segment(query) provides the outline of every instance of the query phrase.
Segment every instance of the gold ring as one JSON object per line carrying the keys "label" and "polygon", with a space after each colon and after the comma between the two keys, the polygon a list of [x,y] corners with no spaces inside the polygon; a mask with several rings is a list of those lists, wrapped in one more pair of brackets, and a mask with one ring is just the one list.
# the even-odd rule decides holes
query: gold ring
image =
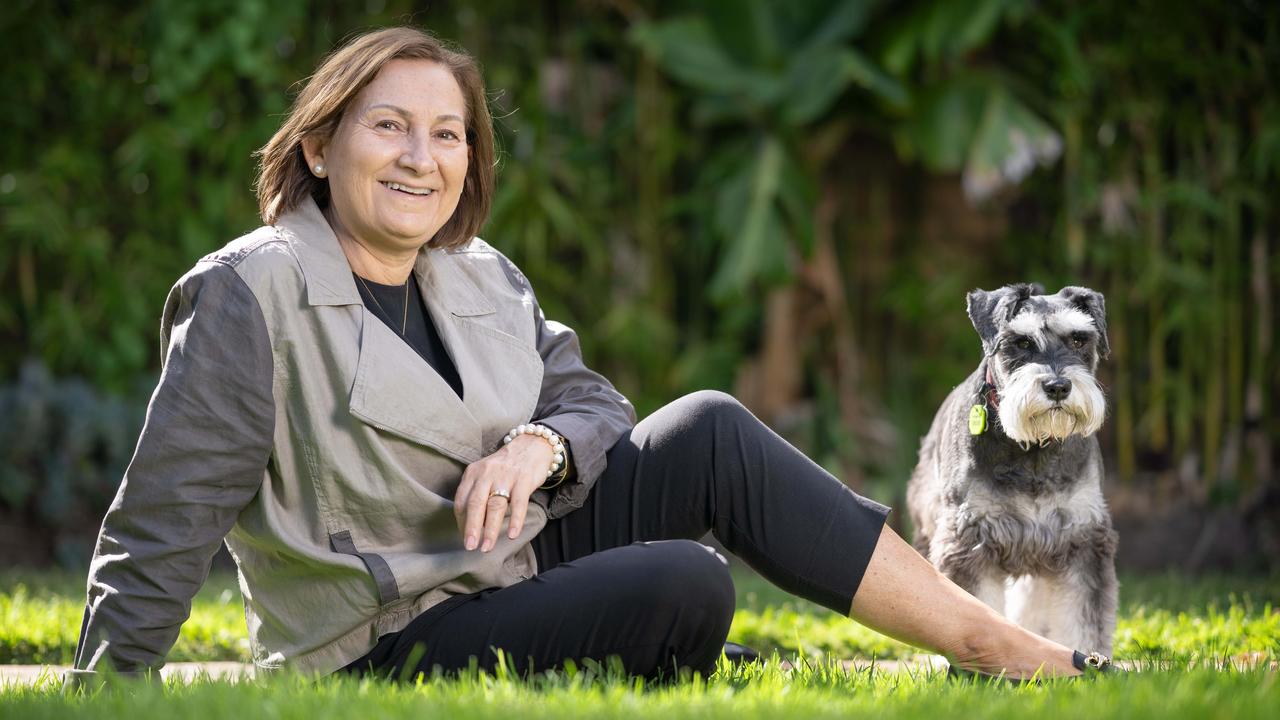
{"label": "gold ring", "polygon": [[510,500],[510,491],[507,489],[493,489],[490,493],[489,497],[501,497],[505,499]]}

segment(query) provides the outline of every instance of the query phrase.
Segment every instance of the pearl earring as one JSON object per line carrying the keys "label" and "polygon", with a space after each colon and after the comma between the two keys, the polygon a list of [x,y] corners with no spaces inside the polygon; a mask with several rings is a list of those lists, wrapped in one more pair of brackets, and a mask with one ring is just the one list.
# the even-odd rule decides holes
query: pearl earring
{"label": "pearl earring", "polygon": [[314,171],[317,176],[323,177],[325,173],[325,169],[323,163],[317,163],[314,167]]}

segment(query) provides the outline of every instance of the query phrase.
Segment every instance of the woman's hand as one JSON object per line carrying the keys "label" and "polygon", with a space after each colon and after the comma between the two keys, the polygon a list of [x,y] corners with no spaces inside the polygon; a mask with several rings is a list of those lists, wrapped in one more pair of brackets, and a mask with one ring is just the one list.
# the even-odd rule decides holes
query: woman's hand
{"label": "woman's hand", "polygon": [[[487,552],[494,547],[505,516],[510,510],[509,538],[517,538],[524,526],[530,495],[546,481],[546,474],[554,454],[551,444],[540,436],[521,434],[494,453],[467,466],[454,499],[454,511],[464,538],[464,548],[474,550],[479,542],[480,551]],[[509,491],[510,499],[491,493],[501,490]]]}

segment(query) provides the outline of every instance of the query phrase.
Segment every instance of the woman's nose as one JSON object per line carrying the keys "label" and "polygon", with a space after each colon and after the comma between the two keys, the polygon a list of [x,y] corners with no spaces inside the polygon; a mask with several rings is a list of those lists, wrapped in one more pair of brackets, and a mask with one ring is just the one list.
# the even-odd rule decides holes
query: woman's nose
{"label": "woman's nose", "polygon": [[437,163],[433,154],[429,136],[410,135],[409,143],[399,160],[401,166],[422,175],[429,174],[437,169]]}

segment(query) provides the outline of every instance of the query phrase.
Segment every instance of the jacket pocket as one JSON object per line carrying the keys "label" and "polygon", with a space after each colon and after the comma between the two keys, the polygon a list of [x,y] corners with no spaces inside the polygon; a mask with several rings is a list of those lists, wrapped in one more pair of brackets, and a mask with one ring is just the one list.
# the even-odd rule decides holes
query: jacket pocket
{"label": "jacket pocket", "polygon": [[389,565],[381,555],[375,553],[361,552],[356,547],[349,529],[330,534],[330,542],[332,549],[336,552],[359,557],[366,567],[375,581],[380,605],[386,605],[400,598],[398,583]]}

